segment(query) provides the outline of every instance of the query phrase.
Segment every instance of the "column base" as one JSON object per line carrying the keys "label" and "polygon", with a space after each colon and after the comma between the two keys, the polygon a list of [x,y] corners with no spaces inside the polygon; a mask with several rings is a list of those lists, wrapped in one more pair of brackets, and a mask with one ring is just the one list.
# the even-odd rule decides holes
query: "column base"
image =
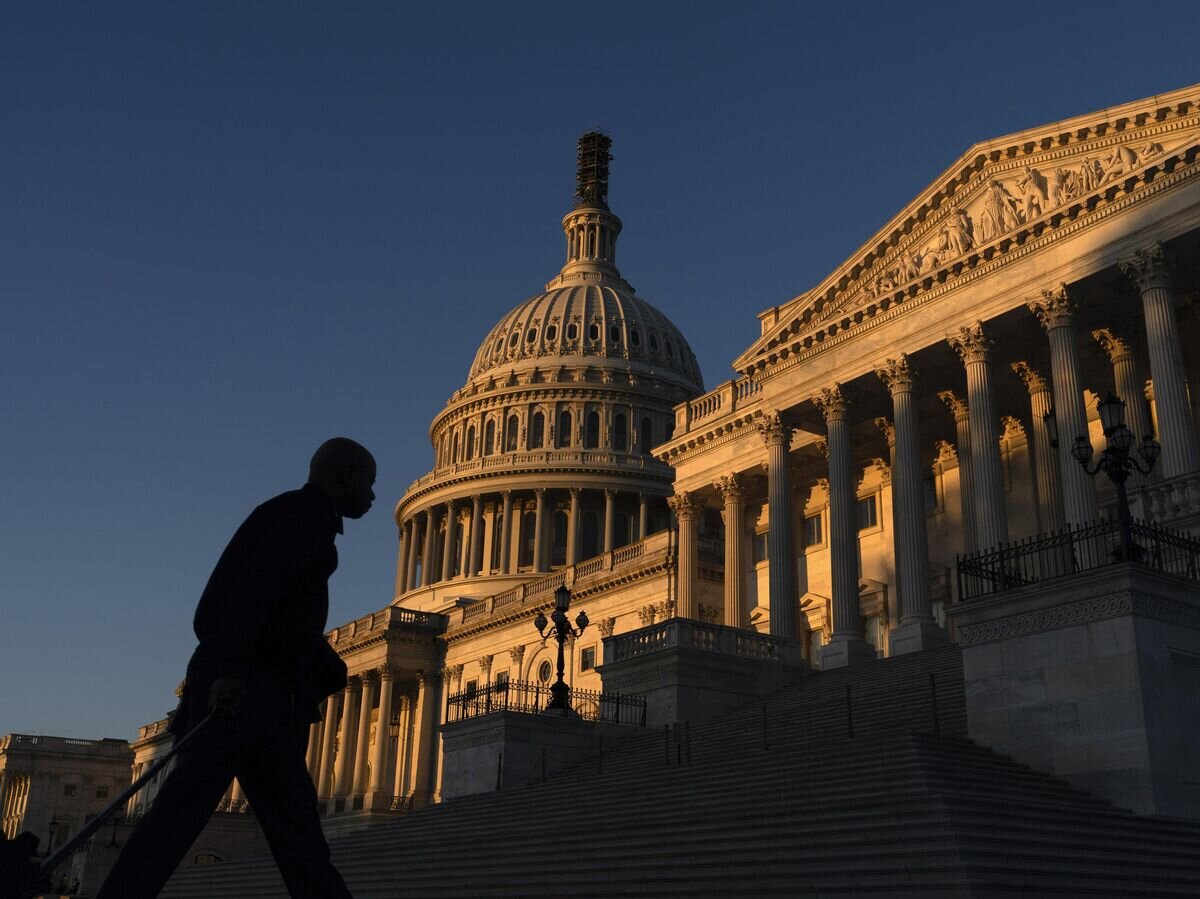
{"label": "column base", "polygon": [[933,620],[915,620],[901,625],[891,632],[889,640],[890,656],[896,656],[947,645],[950,641],[947,632]]}
{"label": "column base", "polygon": [[860,637],[855,636],[838,638],[835,634],[830,643],[820,647],[820,665],[822,670],[853,666],[876,661],[877,655],[875,648]]}
{"label": "column base", "polygon": [[369,791],[364,795],[362,807],[366,810],[371,810],[376,811],[389,809],[392,801],[392,794],[381,790]]}

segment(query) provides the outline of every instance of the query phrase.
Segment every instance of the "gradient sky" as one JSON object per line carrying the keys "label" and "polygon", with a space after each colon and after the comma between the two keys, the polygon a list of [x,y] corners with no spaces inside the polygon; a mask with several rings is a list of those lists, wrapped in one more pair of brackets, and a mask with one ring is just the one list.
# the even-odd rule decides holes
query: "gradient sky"
{"label": "gradient sky", "polygon": [[213,563],[238,524],[257,502],[303,483],[309,454],[326,437],[341,433],[367,444],[380,460],[376,508],[339,538],[341,566],[331,581],[331,626],[387,605],[397,556],[391,506],[431,462],[427,425],[464,378],[479,343],[505,311],[541,289],[562,264],[561,216],[571,207],[576,136],[597,125],[614,136],[610,205],[623,220],[621,272],[689,338],[710,387],[730,376],[729,362],[757,335],[756,312],[801,293],[839,263],[975,141],[1200,82],[1195,42],[1200,14],[1194,1],[1145,7],[1099,3],[1001,8],[970,3],[872,4],[671,3],[23,3],[0,8],[0,472],[0,731],[125,739],[169,709],[192,647],[191,614]]}

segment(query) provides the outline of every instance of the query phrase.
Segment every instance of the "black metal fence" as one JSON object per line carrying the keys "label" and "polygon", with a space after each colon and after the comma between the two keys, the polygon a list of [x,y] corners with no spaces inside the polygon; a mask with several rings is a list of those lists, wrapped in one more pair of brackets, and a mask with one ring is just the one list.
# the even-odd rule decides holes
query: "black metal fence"
{"label": "black metal fence", "polygon": [[1103,520],[1095,524],[1053,532],[1003,544],[999,547],[958,556],[956,565],[960,600],[969,599],[1018,588],[1085,571],[1093,570],[1128,560],[1159,571],[1200,582],[1200,541],[1182,532],[1136,520],[1130,523],[1128,554],[1124,550],[1120,523],[1116,520]]}
{"label": "black metal fence", "polygon": [[462,691],[447,697],[446,722],[451,723],[501,711],[507,711],[528,714],[560,714],[566,717],[577,717],[583,720],[644,727],[646,723],[646,701],[644,697],[607,693],[571,688],[569,695],[569,709],[548,709],[553,696],[549,686],[521,681],[508,681]]}

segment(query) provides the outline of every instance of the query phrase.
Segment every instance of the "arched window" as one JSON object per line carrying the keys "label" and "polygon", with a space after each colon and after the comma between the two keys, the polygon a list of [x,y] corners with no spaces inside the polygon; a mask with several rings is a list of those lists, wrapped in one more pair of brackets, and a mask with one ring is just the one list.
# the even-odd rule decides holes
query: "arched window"
{"label": "arched window", "polygon": [[614,416],[613,431],[613,450],[620,452],[628,452],[628,427],[627,418],[624,413],[618,413]]}
{"label": "arched window", "polygon": [[459,452],[460,448],[459,439],[459,435],[456,431],[453,437],[452,452],[452,462],[456,464],[459,460]]}
{"label": "arched window", "polygon": [[566,565],[566,546],[568,527],[568,517],[566,512],[559,510],[552,517],[553,527],[550,565],[560,567]]}
{"label": "arched window", "polygon": [[568,410],[564,410],[560,412],[556,436],[556,445],[559,447],[570,447],[572,440],[572,413]]}
{"label": "arched window", "polygon": [[490,455],[494,452],[495,436],[495,420],[489,419],[486,423],[484,431],[484,438],[483,455]]}
{"label": "arched window", "polygon": [[534,562],[534,542],[536,526],[536,514],[532,511],[526,511],[521,518],[521,534],[519,559],[518,564],[523,567],[533,566]]}
{"label": "arched window", "polygon": [[475,428],[473,424],[468,428],[466,437],[464,459],[468,461],[473,458],[475,450]]}
{"label": "arched window", "polygon": [[537,411],[532,417],[529,433],[529,449],[541,448],[544,444],[545,428],[545,418],[543,412]]}
{"label": "arched window", "polygon": [[519,417],[515,414],[510,416],[506,424],[505,443],[505,452],[514,452],[518,449]]}
{"label": "arched window", "polygon": [[585,432],[585,448],[598,448],[600,441],[600,417],[598,411],[592,411],[587,414]]}
{"label": "arched window", "polygon": [[653,427],[652,420],[648,417],[642,417],[638,435],[638,448],[641,453],[645,454],[649,454],[653,445]]}

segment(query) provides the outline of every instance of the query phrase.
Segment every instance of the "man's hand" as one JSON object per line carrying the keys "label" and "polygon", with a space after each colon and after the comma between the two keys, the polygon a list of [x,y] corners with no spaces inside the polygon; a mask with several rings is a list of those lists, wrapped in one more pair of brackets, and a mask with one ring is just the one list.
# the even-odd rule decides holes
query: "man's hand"
{"label": "man's hand", "polygon": [[220,715],[227,717],[235,717],[245,692],[245,683],[242,679],[228,678],[221,678],[214,681],[210,690],[209,707]]}

